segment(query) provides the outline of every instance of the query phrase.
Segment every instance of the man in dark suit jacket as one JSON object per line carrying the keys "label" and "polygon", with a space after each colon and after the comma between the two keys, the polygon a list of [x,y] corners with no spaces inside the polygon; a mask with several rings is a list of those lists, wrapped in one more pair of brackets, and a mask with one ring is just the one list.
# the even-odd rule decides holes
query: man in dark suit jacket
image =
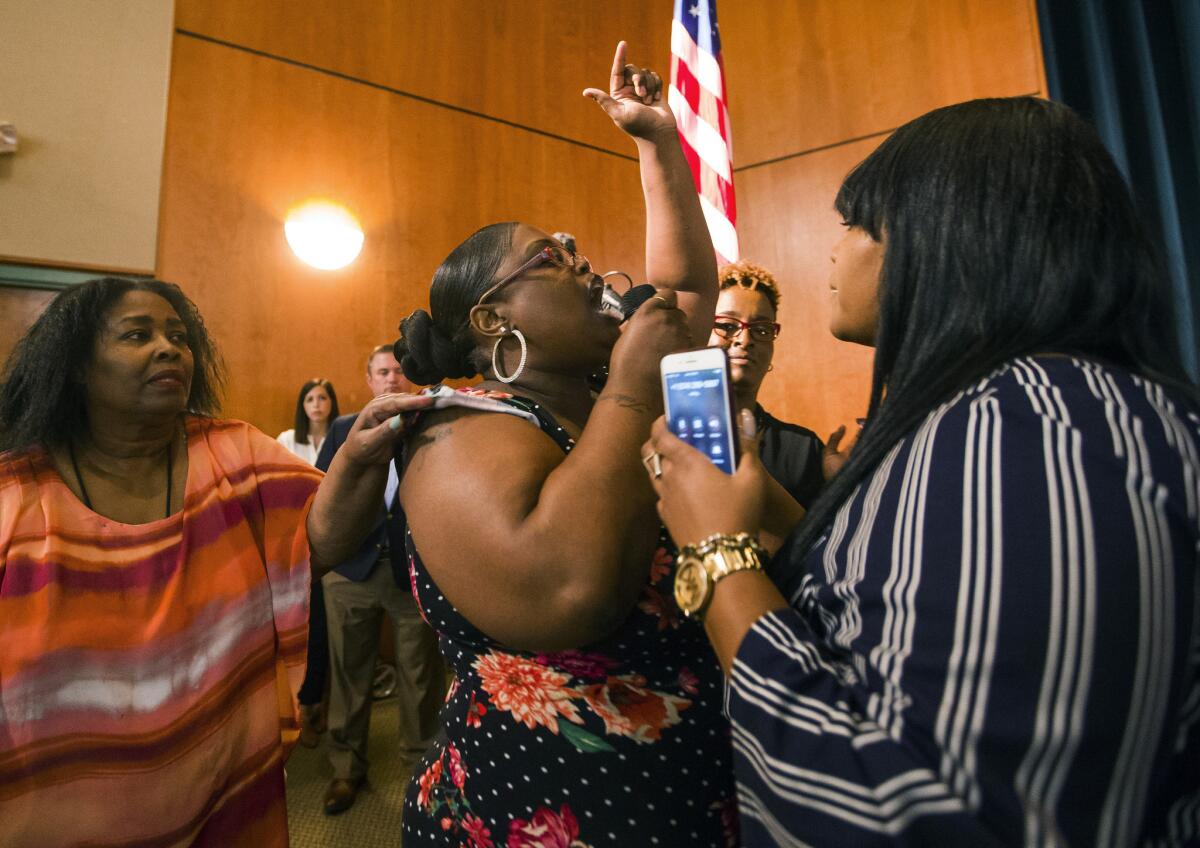
{"label": "man in dark suit jacket", "polygon": [[[388,614],[393,626],[399,694],[401,755],[416,762],[437,731],[437,715],[444,693],[445,678],[433,630],[422,619],[410,588],[405,552],[406,520],[397,498],[398,476],[393,462],[384,498],[379,507],[379,520],[355,554],[334,568],[323,580],[330,650],[329,758],[335,774],[323,800],[325,813],[332,816],[350,808],[366,778],[368,734],[373,682],[383,614]],[[366,380],[374,395],[410,391],[414,388],[404,377],[389,345],[381,345],[370,353]],[[357,415],[336,418],[317,458],[317,468],[327,471],[338,448],[344,443]]]}

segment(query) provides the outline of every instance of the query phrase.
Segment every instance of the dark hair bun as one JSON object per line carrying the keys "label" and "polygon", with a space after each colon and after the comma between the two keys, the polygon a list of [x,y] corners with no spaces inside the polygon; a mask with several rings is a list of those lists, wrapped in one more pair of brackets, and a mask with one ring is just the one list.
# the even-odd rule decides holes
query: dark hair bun
{"label": "dark hair bun", "polygon": [[394,353],[408,379],[419,385],[430,385],[442,382],[447,379],[471,377],[479,373],[471,361],[473,346],[469,332],[464,333],[465,339],[456,340],[447,338],[435,324],[428,311],[417,309],[401,322],[402,337],[395,344]]}

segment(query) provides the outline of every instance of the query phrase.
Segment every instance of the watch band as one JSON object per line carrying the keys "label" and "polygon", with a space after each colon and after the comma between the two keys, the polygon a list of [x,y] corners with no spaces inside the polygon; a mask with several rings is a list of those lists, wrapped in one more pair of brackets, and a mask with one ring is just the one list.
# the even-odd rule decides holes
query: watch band
{"label": "watch band", "polygon": [[684,545],[677,556],[674,590],[676,604],[687,617],[701,618],[711,600],[716,583],[733,573],[748,570],[762,570],[765,553],[758,541],[750,533],[716,534],[695,545]]}

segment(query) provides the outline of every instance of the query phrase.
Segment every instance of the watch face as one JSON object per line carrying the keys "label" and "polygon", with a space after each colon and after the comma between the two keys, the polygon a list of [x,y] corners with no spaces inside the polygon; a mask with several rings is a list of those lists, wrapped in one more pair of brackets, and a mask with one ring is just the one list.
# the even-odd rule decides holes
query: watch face
{"label": "watch face", "polygon": [[694,613],[701,609],[707,597],[709,589],[709,580],[707,572],[698,559],[690,558],[680,563],[677,569],[674,587],[674,592],[677,605],[684,612],[690,614]]}

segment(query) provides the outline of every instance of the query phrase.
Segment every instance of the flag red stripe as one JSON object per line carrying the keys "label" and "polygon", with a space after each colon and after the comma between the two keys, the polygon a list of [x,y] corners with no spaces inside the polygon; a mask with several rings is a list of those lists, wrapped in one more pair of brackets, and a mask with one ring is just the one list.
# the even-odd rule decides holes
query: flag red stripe
{"label": "flag red stripe", "polygon": [[[705,88],[698,81],[687,64],[676,57],[672,63],[672,83],[681,93],[695,112],[709,121],[728,144],[730,134],[728,124],[727,110],[724,103],[716,98]],[[703,104],[706,101],[717,105],[715,123],[711,117],[711,113],[703,110]]]}
{"label": "flag red stripe", "polygon": [[[723,179],[721,175],[709,168],[684,136],[680,134],[680,143],[690,168],[698,193],[704,194],[732,223],[736,224],[736,204],[733,184]],[[715,192],[701,190],[711,186],[717,187]]]}

